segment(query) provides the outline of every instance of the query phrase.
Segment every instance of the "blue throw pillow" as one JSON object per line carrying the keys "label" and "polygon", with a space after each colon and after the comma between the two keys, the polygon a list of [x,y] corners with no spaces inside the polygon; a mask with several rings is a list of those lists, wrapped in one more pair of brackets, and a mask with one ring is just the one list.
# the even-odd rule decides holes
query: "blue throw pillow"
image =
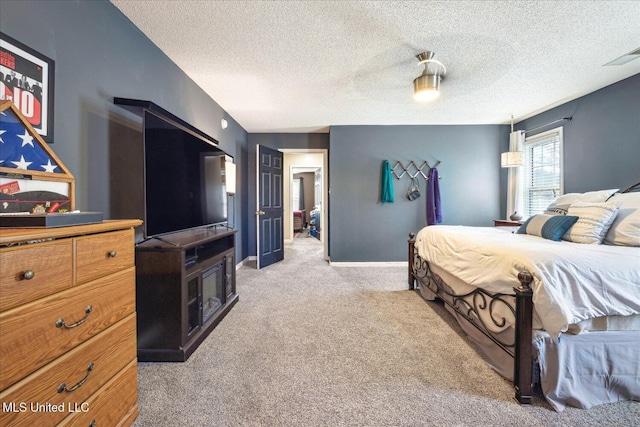
{"label": "blue throw pillow", "polygon": [[550,240],[559,241],[568,229],[576,223],[579,217],[578,216],[564,215],[550,215],[541,214],[532,216],[526,220],[518,230],[517,234],[527,234],[539,236]]}

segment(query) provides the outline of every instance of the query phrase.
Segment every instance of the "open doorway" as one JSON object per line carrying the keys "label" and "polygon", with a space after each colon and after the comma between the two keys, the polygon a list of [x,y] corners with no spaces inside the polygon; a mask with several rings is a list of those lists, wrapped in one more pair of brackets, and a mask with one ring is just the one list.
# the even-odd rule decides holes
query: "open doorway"
{"label": "open doorway", "polygon": [[283,149],[284,155],[284,193],[285,197],[284,214],[284,235],[285,244],[300,245],[322,245],[324,259],[328,261],[328,253],[327,192],[327,150],[307,150]]}
{"label": "open doorway", "polygon": [[291,198],[292,202],[291,207],[292,213],[293,243],[299,242],[299,239],[313,238],[321,241],[322,232],[323,232],[321,211],[322,201],[321,187],[322,167],[298,167],[292,166],[291,171],[292,180],[291,183]]}

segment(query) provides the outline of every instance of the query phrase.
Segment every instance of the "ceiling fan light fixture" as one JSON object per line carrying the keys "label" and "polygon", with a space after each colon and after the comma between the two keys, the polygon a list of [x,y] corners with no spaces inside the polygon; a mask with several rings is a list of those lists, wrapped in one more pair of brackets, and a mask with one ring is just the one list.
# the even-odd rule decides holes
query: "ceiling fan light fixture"
{"label": "ceiling fan light fixture", "polygon": [[417,77],[413,82],[414,86],[414,99],[419,102],[426,102],[434,100],[439,97],[440,83],[446,73],[446,67],[439,61],[433,59],[435,53],[430,51],[426,51],[416,55],[420,65],[424,65],[424,70],[421,76]]}

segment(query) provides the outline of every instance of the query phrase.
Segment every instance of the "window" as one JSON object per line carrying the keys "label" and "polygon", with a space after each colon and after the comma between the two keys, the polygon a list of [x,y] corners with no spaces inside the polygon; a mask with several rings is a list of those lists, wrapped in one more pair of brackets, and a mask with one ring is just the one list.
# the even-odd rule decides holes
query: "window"
{"label": "window", "polygon": [[525,211],[529,216],[543,212],[549,204],[555,200],[563,191],[562,145],[563,137],[562,127],[560,127],[525,139],[524,148],[523,198]]}
{"label": "window", "polygon": [[292,182],[292,199],[293,197],[292,204],[292,210],[300,210],[300,186],[301,182],[300,178],[294,178]]}

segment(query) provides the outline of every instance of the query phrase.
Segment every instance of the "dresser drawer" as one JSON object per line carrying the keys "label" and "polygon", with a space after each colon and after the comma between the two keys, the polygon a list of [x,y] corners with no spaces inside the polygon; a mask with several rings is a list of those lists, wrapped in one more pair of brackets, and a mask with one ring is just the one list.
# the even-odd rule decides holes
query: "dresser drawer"
{"label": "dresser drawer", "polygon": [[[136,358],[136,318],[133,314],[74,349],[8,389],[0,393],[0,401],[4,406],[13,405],[14,411],[0,411],[0,425],[9,426],[55,425],[64,419],[74,407],[79,406],[130,362]],[[61,408],[62,411],[43,411],[37,404],[48,404]],[[67,391],[57,392],[61,384],[65,384]],[[69,391],[75,386],[75,390]]]}
{"label": "dresser drawer", "polygon": [[134,230],[126,230],[87,236],[79,237],[75,239],[76,251],[76,283],[81,284],[132,266],[134,265],[135,252],[134,243]]}
{"label": "dresser drawer", "polygon": [[135,268],[131,268],[19,307],[0,314],[0,334],[2,341],[0,348],[0,391],[31,373],[127,316],[135,312]]}
{"label": "dresser drawer", "polygon": [[78,412],[67,417],[59,426],[79,426],[86,427],[91,425],[100,426],[128,426],[132,424],[138,414],[137,399],[137,366],[135,361],[131,363],[115,377],[88,400],[85,405],[87,412]]}
{"label": "dresser drawer", "polygon": [[[0,251],[0,312],[69,288],[73,285],[73,250],[71,238],[64,240],[5,248]],[[32,278],[28,280],[29,272],[33,274]]]}

